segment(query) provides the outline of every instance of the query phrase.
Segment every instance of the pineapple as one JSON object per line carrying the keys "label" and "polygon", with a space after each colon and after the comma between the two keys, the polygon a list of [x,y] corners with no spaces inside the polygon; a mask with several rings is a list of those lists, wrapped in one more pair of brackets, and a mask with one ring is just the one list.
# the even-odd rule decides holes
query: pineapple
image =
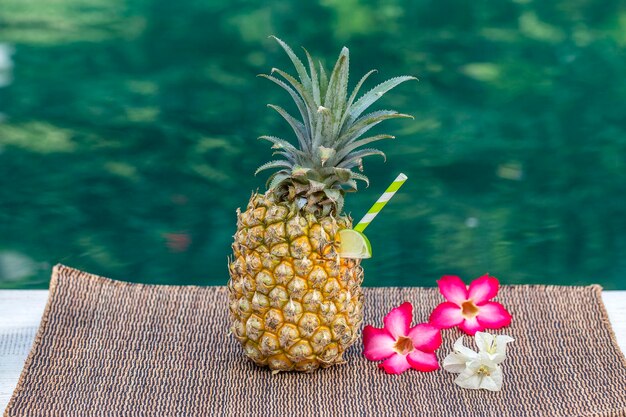
{"label": "pineapple", "polygon": [[339,230],[352,227],[352,218],[342,213],[345,193],[357,190],[357,180],[370,184],[363,172],[362,158],[372,155],[384,155],[381,151],[362,147],[373,142],[394,137],[383,134],[362,138],[365,133],[385,119],[412,117],[388,110],[363,113],[385,93],[399,84],[416,78],[407,76],[393,78],[378,85],[357,99],[359,89],[374,70],[364,75],[348,97],[349,50],[343,47],[332,72],[328,76],[321,63],[317,67],[307,51],[308,70],[287,44],[275,38],[294,64],[299,80],[280,69],[273,69],[270,75],[261,75],[286,90],[295,103],[300,115],[300,121],[279,106],[268,105],[285,119],[295,133],[297,146],[286,140],[272,136],[262,136],[281,158],[264,164],[257,170],[278,169],[268,180],[268,190],[263,194],[253,193],[245,211],[237,210],[237,229],[232,246],[233,256],[229,261],[229,304],[232,320],[231,332],[243,346],[245,354],[258,365],[267,366],[275,372],[295,370],[309,372],[343,362],[342,353],[358,339],[362,319],[363,299],[361,288],[363,272],[359,259],[339,258]]}

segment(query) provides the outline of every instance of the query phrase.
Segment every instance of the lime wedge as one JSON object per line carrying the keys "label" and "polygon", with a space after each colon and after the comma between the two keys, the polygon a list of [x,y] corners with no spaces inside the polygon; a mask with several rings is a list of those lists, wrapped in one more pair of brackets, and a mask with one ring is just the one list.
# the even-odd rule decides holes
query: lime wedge
{"label": "lime wedge", "polygon": [[367,237],[363,233],[350,229],[343,229],[339,231],[340,245],[339,256],[343,258],[364,259],[372,257],[372,250],[371,245]]}

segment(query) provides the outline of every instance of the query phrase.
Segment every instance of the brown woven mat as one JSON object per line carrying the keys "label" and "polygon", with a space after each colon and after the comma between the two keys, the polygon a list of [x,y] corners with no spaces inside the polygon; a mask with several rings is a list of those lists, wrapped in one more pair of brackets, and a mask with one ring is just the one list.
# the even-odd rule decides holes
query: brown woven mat
{"label": "brown woven mat", "polygon": [[[441,370],[426,374],[410,370],[399,376],[388,376],[361,356],[359,342],[346,354],[347,364],[310,374],[282,373],[275,376],[245,360],[238,344],[227,333],[227,293],[224,287],[188,287],[143,285],[117,282],[60,266],[53,272],[49,299],[39,331],[19,383],[4,416],[13,417],[78,416],[206,416],[210,415],[315,416],[413,415],[436,416],[626,416],[626,361],[617,346],[601,300],[600,287],[504,286],[498,298],[515,317],[507,333],[516,338],[504,365],[504,387],[500,393],[464,390],[453,384],[454,375]],[[425,320],[433,307],[442,300],[434,288],[365,288],[366,323],[381,325],[383,314],[406,299],[414,304],[416,320]],[[449,352],[459,330],[447,330],[439,354],[440,360]]]}

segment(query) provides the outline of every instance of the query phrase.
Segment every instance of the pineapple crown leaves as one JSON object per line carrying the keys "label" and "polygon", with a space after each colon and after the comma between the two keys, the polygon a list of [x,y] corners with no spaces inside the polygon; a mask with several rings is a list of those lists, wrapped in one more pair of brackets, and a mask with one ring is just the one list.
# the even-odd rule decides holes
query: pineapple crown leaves
{"label": "pineapple crown leaves", "polygon": [[359,93],[366,80],[377,71],[371,70],[364,75],[348,96],[349,60],[349,50],[343,47],[331,73],[327,75],[321,62],[317,64],[305,48],[306,66],[288,45],[277,37],[273,37],[287,54],[296,70],[297,78],[277,68],[273,68],[270,74],[259,74],[285,90],[291,96],[299,113],[299,118],[294,117],[281,107],[272,104],[267,105],[274,110],[290,125],[297,139],[297,146],[284,139],[271,136],[261,136],[260,139],[270,141],[274,154],[284,158],[265,163],[258,168],[255,174],[268,169],[279,169],[268,178],[268,188],[276,193],[279,198],[301,202],[305,199],[304,207],[309,211],[322,213],[341,212],[344,192],[357,191],[356,179],[369,184],[368,178],[359,172],[351,171],[355,167],[362,171],[362,161],[364,157],[375,155],[386,156],[382,151],[362,147],[377,141],[395,137],[383,134],[362,138],[371,128],[388,119],[413,117],[391,110],[383,110],[365,113],[367,109],[389,91],[404,82],[417,79],[411,76],[399,76],[380,83],[359,97]]}

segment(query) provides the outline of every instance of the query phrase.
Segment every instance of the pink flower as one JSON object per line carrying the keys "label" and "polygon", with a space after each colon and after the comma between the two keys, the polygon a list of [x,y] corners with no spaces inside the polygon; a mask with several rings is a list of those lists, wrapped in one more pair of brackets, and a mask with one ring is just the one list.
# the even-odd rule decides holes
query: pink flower
{"label": "pink flower", "polygon": [[472,282],[468,288],[458,276],[443,276],[438,282],[439,290],[447,301],[440,304],[432,311],[429,322],[440,329],[457,326],[467,334],[473,335],[478,331],[483,331],[487,329],[498,329],[509,325],[511,321],[511,315],[501,304],[489,300],[497,295],[499,287],[499,281],[494,277],[483,275]]}
{"label": "pink flower", "polygon": [[364,355],[368,360],[375,361],[385,360],[378,366],[391,374],[400,374],[410,368],[425,372],[433,371],[440,368],[434,351],[441,345],[442,341],[439,329],[427,323],[418,324],[411,328],[413,306],[408,301],[400,306],[391,310],[384,318],[384,325],[382,329],[367,325],[363,331]]}

